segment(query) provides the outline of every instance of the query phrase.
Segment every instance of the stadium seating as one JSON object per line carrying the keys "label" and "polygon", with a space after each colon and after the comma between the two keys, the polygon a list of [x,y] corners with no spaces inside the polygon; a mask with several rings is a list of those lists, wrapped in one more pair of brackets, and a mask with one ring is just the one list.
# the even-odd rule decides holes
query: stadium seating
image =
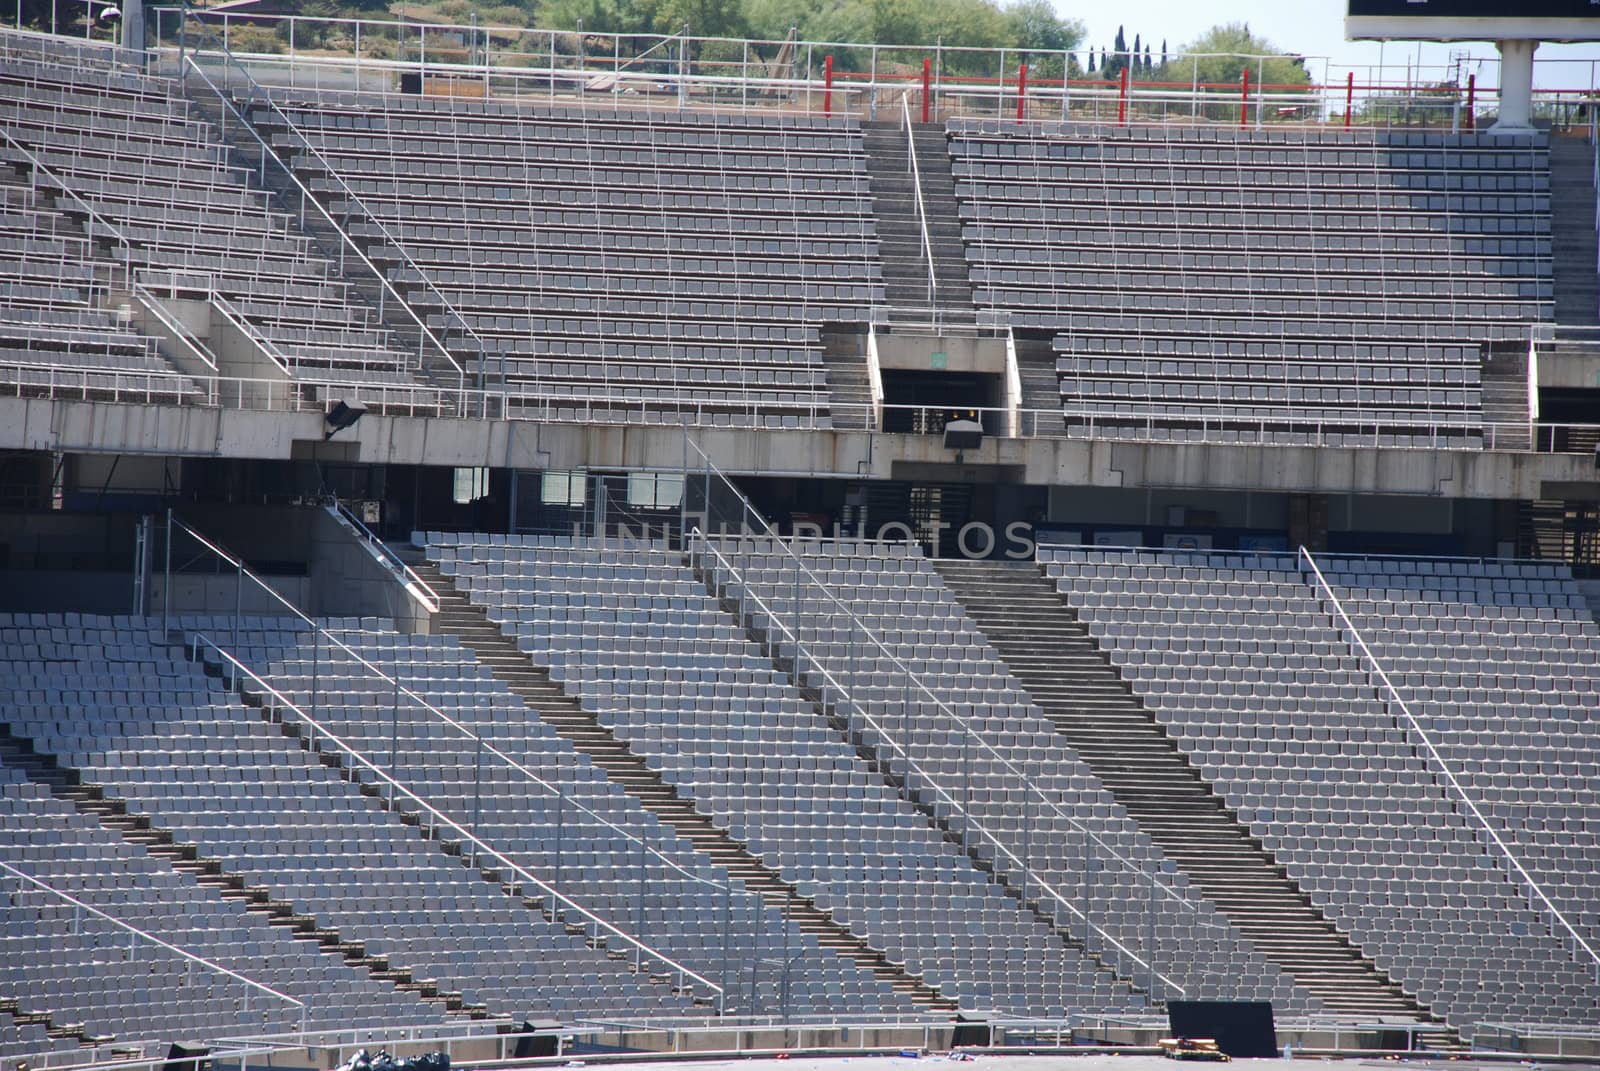
{"label": "stadium seating", "polygon": [[[14,770],[0,765],[0,846],[9,865],[142,931],[306,1003],[305,1022],[313,1027],[441,1024],[444,1013],[301,941],[236,900],[226,900],[120,838]],[[0,993],[23,997],[21,1011],[48,1011],[60,1022],[92,1024],[94,1031],[124,1039],[241,1032],[274,1033],[299,1028],[300,1009],[137,937],[9,874],[0,874],[6,910],[4,954],[0,956]]]}
{"label": "stadium seating", "polygon": [[[1191,999],[1271,999],[1282,1014],[1315,1013],[1321,1006],[1262,957],[1168,862],[1026,695],[917,547],[868,541],[794,541],[805,565],[798,577],[795,560],[767,540],[716,540],[727,566],[708,551],[701,560],[732,597],[753,596],[769,609],[777,623],[757,606],[746,607],[790,659],[796,651],[785,629],[795,629],[804,648],[804,682],[820,691],[843,689],[880,727],[868,733],[895,773],[922,787],[925,800],[956,799],[1009,847],[1008,856],[979,841],[982,852],[1020,889],[1024,856],[1033,875],[1065,893],[1068,902],[1052,905],[1056,926],[1079,932],[1072,909],[1084,910],[1104,936],[1153,961]],[[1142,966],[1110,945],[1098,949],[1128,977],[1143,979]],[[1153,927],[1152,902],[1161,920]]]}
{"label": "stadium seating", "polygon": [[1311,898],[1371,959],[1451,1022],[1464,1027],[1479,1021],[1576,1022],[1593,1018],[1599,997],[1591,965],[1582,964],[1506,875],[1505,861],[1487,847],[1383,696],[1323,600],[1289,556],[1040,548],[1040,562],[1131,686],[1183,751]]}
{"label": "stadium seating", "polygon": [[335,772],[206,677],[198,665],[178,659],[143,619],[17,616],[0,625],[0,705],[11,728],[149,820],[248,882],[269,888],[274,897],[398,967],[501,1015],[696,1015],[704,1010],[632,971],[447,857],[397,815],[383,811]]}
{"label": "stadium seating", "polygon": [[1065,411],[1074,434],[1183,441],[1469,447],[1482,443],[1478,345],[1485,340],[1526,339],[1529,324],[1549,317],[1552,307],[1548,143],[1469,134],[1121,127],[952,120],[948,127],[976,302],[1009,311],[1016,326],[1054,331]]}
{"label": "stadium seating", "polygon": [[[333,633],[363,659],[424,698],[435,710],[407,697],[396,698],[394,686],[331,641],[284,629],[252,629],[233,652],[334,732],[500,851],[598,915],[725,987],[729,1013],[806,1015],[907,1014],[913,1010],[886,987],[817,946],[817,939],[785,921],[660,822],[545,725],[451,637],[399,636],[385,622],[370,620]],[[564,786],[561,805],[534,777]],[[476,733],[505,758],[478,747],[467,733]],[[219,643],[233,642],[226,624],[212,632]],[[790,962],[787,981],[781,968],[786,952]]]}
{"label": "stadium seating", "polygon": [[[415,356],[402,351],[333,263],[318,254],[296,221],[279,213],[229,157],[197,110],[168,82],[114,65],[78,65],[10,55],[0,59],[0,125],[73,194],[58,192],[47,177],[33,174],[31,187],[6,187],[6,234],[17,234],[58,265],[27,284],[54,288],[46,294],[19,293],[48,312],[48,323],[17,336],[17,326],[0,319],[0,359],[10,371],[0,373],[27,389],[41,386],[37,364],[82,377],[79,390],[129,389],[164,375],[163,396],[187,397],[195,389],[161,362],[148,341],[111,331],[92,341],[73,333],[106,324],[86,310],[113,284],[125,287],[124,260],[142,283],[161,294],[206,301],[218,298],[235,324],[285,376],[321,385],[340,397],[359,387],[415,386]],[[120,238],[96,234],[116,247],[111,257],[82,240],[86,206],[115,228]],[[35,166],[22,151],[0,144],[0,161],[28,172]],[[87,376],[86,367],[118,376]]]}
{"label": "stadium seating", "polygon": [[539,664],[543,665],[612,731],[701,810],[839,921],[964,1007],[1036,1015],[1139,1010],[1146,1001],[979,873],[969,859],[865,762],[723,612],[679,556],[655,544],[427,533],[427,553]]}
{"label": "stadium seating", "polygon": [[1348,616],[1461,783],[1555,903],[1591,944],[1600,947],[1600,900],[1595,894],[1600,866],[1600,804],[1595,800],[1593,756],[1600,750],[1594,712],[1600,705],[1600,632],[1566,565],[1523,562],[1434,561],[1334,558],[1320,564]]}
{"label": "stadium seating", "polygon": [[[827,384],[820,356],[819,327],[833,322],[861,326],[883,295],[861,135],[854,120],[799,116],[535,106],[499,101],[441,101],[324,92],[282,94],[279,111],[258,106],[253,118],[320,193],[342,208],[353,193],[381,223],[354,225],[401,290],[470,361],[477,359],[445,301],[491,346],[482,368],[491,379],[503,375],[525,406],[604,420],[713,423],[763,427],[829,427]],[[316,148],[309,153],[283,116]]]}

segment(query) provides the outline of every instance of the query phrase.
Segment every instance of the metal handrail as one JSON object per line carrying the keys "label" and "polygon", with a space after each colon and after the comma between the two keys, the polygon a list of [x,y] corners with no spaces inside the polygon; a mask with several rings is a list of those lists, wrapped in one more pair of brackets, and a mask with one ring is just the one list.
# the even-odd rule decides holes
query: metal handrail
{"label": "metal handrail", "polygon": [[[345,181],[331,162],[304,134],[292,119],[213,33],[211,39],[250,87],[250,104],[258,100],[266,104],[284,126],[286,132],[298,140],[299,147],[317,159],[328,179],[337,184],[340,194],[359,209],[367,222],[375,227],[433,297],[438,300],[443,311],[453,319],[457,327],[477,345],[480,365],[479,384],[481,389],[488,352],[487,343],[471,326],[448,298],[437,289],[428,275],[412,259],[404,247],[381,220],[369,210],[359,196]],[[385,290],[399,302],[419,329],[449,363],[458,376],[458,387],[465,387],[465,370],[446,346],[434,334],[425,321],[361,251],[344,231],[335,224],[341,235],[356,251],[364,263],[377,275]],[[235,108],[235,114],[256,139],[263,151],[274,157],[286,173],[309,195],[289,164],[276,154],[243,114]],[[332,224],[332,214],[324,210],[323,216]],[[194,66],[194,52],[187,61]],[[201,26],[205,26],[204,20],[196,20]],[[216,91],[208,77],[206,82]]]}
{"label": "metal handrail", "polygon": [[[821,674],[835,692],[848,703],[862,722],[879,733],[911,770],[936,792],[940,801],[962,816],[964,823],[983,836],[993,847],[1023,871],[1025,878],[1080,920],[1083,924],[1140,967],[1151,972],[1179,994],[1187,993],[1182,985],[1155,969],[1152,962],[1148,962],[1092,921],[1087,914],[1029,865],[994,834],[917,762],[891,732],[855,700],[846,686],[840,682],[821,661],[806,655],[811,667]],[[726,572],[740,587],[741,598],[748,598],[794,643],[798,652],[805,652],[804,644],[799,637],[759,595],[750,588],[739,571],[697,526],[690,534],[699,537],[699,545],[714,556]],[[1104,843],[1072,816],[1063,812],[1041,792],[1040,796],[1062,818],[1079,831],[1091,836],[1104,848]],[[1151,883],[1182,905],[1193,907],[1157,883]],[[1138,874],[1138,870],[1109,848],[1112,855]],[[936,700],[959,723],[966,727],[966,722]],[[982,740],[968,726],[967,733],[975,739]]]}
{"label": "metal handrail", "polygon": [[366,526],[364,522],[335,496],[327,508],[331,516],[349,530],[375,555],[380,558],[385,568],[399,579],[405,588],[429,614],[437,613],[440,606],[439,595],[398,554]]}
{"label": "metal handrail", "polygon": [[134,281],[130,288],[130,295],[148,311],[181,342],[190,355],[214,373],[220,371],[217,359],[192,331],[163,307],[142,282]]}
{"label": "metal handrail", "polygon": [[566,794],[559,785],[553,784],[436,706],[395,677],[367,659],[333,633],[304,613],[289,600],[246,567],[243,562],[196,531],[169,511],[168,521],[194,539],[265,592],[291,613],[387,685],[392,686],[396,695],[402,695],[483,749],[485,753],[503,762],[537,787],[545,790],[631,843],[637,844],[663,864],[693,882],[725,892],[728,886],[693,873],[662,853],[642,837],[619,825]]}
{"label": "metal handrail", "polygon": [[635,951],[669,967],[678,973],[680,990],[684,979],[693,979],[717,995],[720,1007],[724,991],[722,987],[616,926],[536,876],[436,808],[423,797],[392,776],[350,744],[309,715],[280,691],[206,636],[197,634],[192,641],[197,645],[203,643],[224,660],[236,675],[241,673],[273,699],[279,712],[287,708],[314,730],[308,742],[313,749],[320,750],[318,734],[390,788],[392,798],[397,791],[431,816],[430,834],[443,826],[472,846],[474,861],[486,857],[586,921],[632,947]]}
{"label": "metal handrail", "polygon": [[25,145],[10,134],[4,127],[0,125],[0,135],[9,147],[25,156],[31,164],[33,176],[42,176],[67,195],[96,223],[112,236],[121,245],[124,259],[123,268],[126,281],[131,285],[133,277],[132,256],[132,245],[125,235],[90,204],[69,184],[58,176]]}
{"label": "metal handrail", "polygon": [[875,647],[887,657],[925,697],[931,700],[953,721],[962,726],[990,757],[1032,790],[1045,805],[1072,828],[1092,840],[1110,856],[1139,878],[1149,882],[1171,900],[1193,912],[1199,908],[1159,883],[1116,849],[1101,839],[1097,832],[1078,821],[1076,817],[1064,811],[1029,779],[1025,773],[970,726],[969,722],[926,686],[919,676],[820,579],[786,541],[777,533],[743,493],[709,457],[703,450],[685,435],[687,444],[702,460],[708,473],[714,472],[739,500],[743,508],[756,518],[769,538],[796,563],[797,572],[803,570],[813,586],[827,597]]}
{"label": "metal handrail", "polygon": [[1600,955],[1578,932],[1546,894],[1537,879],[1531,874],[1489,821],[1447,763],[1429,735],[1392,682],[1388,674],[1346,612],[1341,601],[1328,582],[1310,551],[1302,545],[1298,553],[1314,575],[1342,624],[1413,732],[1422,743],[1428,755],[1474,819],[1508,863],[1523,880],[1525,884],[1593,963],[1597,979],[1600,979]]}
{"label": "metal handrail", "polygon": [[939,311],[937,300],[937,284],[926,211],[920,178],[920,169],[915,138],[915,129],[911,120],[908,95],[901,95],[903,126],[907,134],[907,147],[909,167],[913,180],[917,213],[921,234],[923,253],[927,263],[929,303],[937,318]]}
{"label": "metal handrail", "polygon": [[[426,321],[404,298],[355,240],[305,184],[289,165],[281,160],[228,95],[213,82],[191,53],[183,58],[184,71],[193,70],[256,143],[265,160],[271,158],[303,197],[302,204],[310,203],[377,281],[382,291],[393,299],[412,321],[422,337],[432,344],[457,374],[459,392],[465,393],[465,370],[429,327]],[[379,229],[417,274],[420,280],[432,290],[432,282],[413,265],[403,248],[373,216],[315,148],[311,147],[295,126],[284,116],[289,130],[294,132],[321,161],[329,176]],[[260,91],[271,107],[281,115],[281,111],[232,53],[223,48],[222,54],[237,67],[255,90]],[[480,346],[480,364],[487,352],[480,337],[461,320],[464,328]],[[460,318],[448,301],[439,295],[445,307]]]}
{"label": "metal handrail", "polygon": [[219,291],[212,289],[207,294],[209,304],[232,326],[242,334],[287,377],[294,378],[295,367],[293,361],[272,341],[255,328],[235,305]]}
{"label": "metal handrail", "polygon": [[0,870],[101,919],[133,935],[189,961],[200,965],[300,1009],[300,1033],[305,1033],[308,1006],[305,1002],[228,968],[207,958],[191,952],[115,917],[102,910],[50,885],[0,859]]}

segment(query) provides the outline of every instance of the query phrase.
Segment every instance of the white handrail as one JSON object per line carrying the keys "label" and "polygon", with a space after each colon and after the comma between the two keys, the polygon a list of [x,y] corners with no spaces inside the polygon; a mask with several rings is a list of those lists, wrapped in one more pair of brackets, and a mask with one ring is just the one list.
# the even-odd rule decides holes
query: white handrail
{"label": "white handrail", "polygon": [[96,907],[57,889],[0,859],[0,870],[99,918],[127,932],[192,962],[223,975],[300,1009],[300,1030],[303,1035],[306,1027],[307,1004],[300,1000],[204,957],[191,952],[119,919]]}
{"label": "white handrail", "polygon": [[425,698],[373,663],[302,611],[274,588],[258,577],[238,559],[168,512],[168,520],[255,584],[286,609],[374,676],[454,730],[484,749],[485,753],[503,762],[537,787],[545,790],[629,842],[638,845],[668,868],[682,875],[689,881],[725,892],[728,886],[693,873],[662,853],[642,837],[593,810],[500,749],[467,726],[438,708]]}
{"label": "white handrail", "polygon": [[131,296],[165,326],[185,348],[191,356],[215,373],[219,370],[218,360],[192,331],[163,307],[142,282],[135,281],[130,288]]}
{"label": "white handrail", "polygon": [[916,207],[921,234],[923,254],[927,263],[929,304],[937,320],[940,311],[937,304],[937,283],[925,205],[920,182],[920,170],[915,139],[915,131],[910,115],[908,95],[901,96],[903,122],[907,135],[907,147],[909,166],[913,180]]}
{"label": "white handrail", "polygon": [[1477,803],[1465,789],[1432,740],[1401,695],[1349,616],[1309,550],[1302,545],[1298,553],[1312,571],[1340,621],[1422,745],[1430,758],[1477,823],[1531,891],[1593,962],[1597,977],[1600,977],[1600,956],[1578,932],[1546,894],[1537,880],[1524,866],[1483,813]]}
{"label": "white handrail", "polygon": [[378,557],[390,573],[395,575],[406,589],[429,614],[439,612],[440,603],[438,594],[406,562],[371,531],[360,518],[336,497],[326,508],[333,519],[367,546],[370,552]]}
{"label": "white handrail", "polygon": [[204,635],[195,635],[194,643],[203,643],[229,664],[236,673],[241,673],[264,690],[274,701],[278,710],[289,709],[313,729],[309,743],[320,750],[318,734],[374,776],[427,812],[432,818],[430,830],[446,827],[474,848],[473,861],[486,857],[590,923],[634,948],[636,952],[646,955],[678,972],[680,989],[684,978],[692,979],[722,998],[723,988],[611,923],[536,876],[436,808],[423,797],[389,774],[352,745],[328,729],[224,649]]}
{"label": "white handrail", "polygon": [[[435,335],[422,316],[418,314],[362,249],[297,175],[291,166],[281,160],[223,90],[216,85],[191,54],[184,57],[184,70],[195,72],[245,131],[256,141],[263,158],[273,160],[301,194],[304,203],[309,203],[376,279],[384,293],[390,296],[408,316],[421,334],[449,364],[457,374],[458,390],[465,392],[465,371],[449,350]],[[330,178],[338,183],[368,218],[377,224],[387,238],[414,269],[409,257],[348,187],[328,163],[285,116],[286,124],[322,163]],[[482,346],[483,342],[443,296],[439,295],[444,307],[454,314],[470,336]],[[224,49],[222,53],[240,69],[253,87],[261,88],[237,60]],[[417,269],[418,278],[432,290],[432,282]],[[282,114],[270,97],[260,90],[272,108]]]}
{"label": "white handrail", "polygon": [[260,332],[233,303],[214,288],[208,294],[208,300],[213,309],[222,315],[227,322],[242,334],[287,377],[294,378],[295,364],[275,343]]}
{"label": "white handrail", "polygon": [[[810,664],[851,707],[865,724],[878,732],[894,751],[923,782],[934,789],[940,801],[946,804],[1014,865],[1022,869],[1027,878],[1111,945],[1147,971],[1154,971],[1153,966],[1091,920],[1087,915],[1008,847],[949,792],[913,759],[908,750],[853,697],[850,692],[820,660],[805,655]],[[699,537],[699,545],[715,556],[722,567],[740,587],[741,597],[750,599],[795,645],[798,653],[805,651],[803,641],[783,622],[779,616],[745,581],[741,573],[713,544],[710,538],[697,527],[691,533]],[[1046,802],[1079,831],[1094,836],[1070,815],[1062,812],[1046,797]],[[1187,993],[1182,985],[1156,970],[1155,975],[1180,994]],[[1181,899],[1156,883],[1169,897],[1183,903]],[[795,674],[798,684],[800,671],[797,656]],[[965,726],[966,722],[952,713],[952,717]],[[982,740],[968,727],[969,736]]]}
{"label": "white handrail", "polygon": [[127,282],[131,285],[133,276],[131,244],[123,233],[92,206],[70,185],[58,176],[30,150],[7,131],[4,127],[0,125],[0,135],[9,147],[25,156],[32,166],[34,176],[42,176],[72,199],[96,223],[120,243],[124,260],[123,267]]}

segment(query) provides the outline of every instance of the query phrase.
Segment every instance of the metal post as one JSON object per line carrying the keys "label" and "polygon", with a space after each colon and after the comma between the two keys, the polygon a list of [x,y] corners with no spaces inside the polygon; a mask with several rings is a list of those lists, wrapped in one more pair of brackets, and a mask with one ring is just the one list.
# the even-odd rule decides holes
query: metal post
{"label": "metal post", "polygon": [[788,1001],[789,955],[789,933],[793,911],[794,889],[791,884],[787,891],[783,931],[783,973],[780,980],[780,1003],[779,1008],[781,1020],[786,1026],[789,1018],[787,1005]]}
{"label": "metal post", "polygon": [[1241,99],[1239,117],[1239,128],[1244,128],[1247,124],[1249,105],[1250,79],[1250,70],[1246,67],[1242,70]]}
{"label": "metal post", "polygon": [[320,655],[320,638],[322,631],[319,627],[313,633],[313,661],[311,681],[310,704],[310,713],[313,718],[317,717],[319,685]]}
{"label": "metal post", "polygon": [[637,896],[634,934],[635,942],[635,965],[636,969],[642,964],[642,941],[641,936],[644,930],[644,895],[647,884],[645,868],[646,860],[646,846],[642,834],[639,838],[639,851],[638,872],[639,892]]}
{"label": "metal post", "polygon": [[232,644],[235,654],[237,654],[239,643],[239,636],[240,620],[242,616],[242,598],[244,566],[241,558],[236,573],[236,601],[233,625],[233,633]]}
{"label": "metal post", "polygon": [[723,887],[722,933],[723,933],[721,977],[724,994],[731,991],[736,979],[730,982],[729,975],[731,964],[731,879]]}
{"label": "metal post", "polygon": [[922,68],[922,85],[921,122],[926,125],[930,120],[931,58],[924,57]]}
{"label": "metal post", "polygon": [[481,815],[481,773],[483,745],[479,738],[475,752],[473,800],[473,822],[471,831],[475,842],[473,848],[473,861],[476,865],[478,855],[479,823]]}
{"label": "metal post", "polygon": [[564,829],[564,793],[560,780],[560,763],[558,757],[556,789],[556,822],[554,871],[556,887],[560,889],[562,885]]}
{"label": "metal post", "polygon": [[1475,129],[1475,117],[1474,113],[1475,103],[1475,73],[1470,73],[1468,79],[1466,104],[1465,125],[1466,129],[1471,130]]}
{"label": "metal post", "polygon": [[1157,903],[1156,898],[1157,881],[1155,864],[1152,866],[1148,905],[1148,933],[1146,949],[1148,964],[1149,987],[1148,991],[1150,999],[1154,1001],[1157,992],[1156,945],[1155,936]]}
{"label": "metal post", "polygon": [[1352,123],[1354,76],[1353,70],[1347,73],[1347,80],[1346,107],[1344,119],[1344,128],[1349,129]]}
{"label": "metal post", "polygon": [[1018,92],[1016,118],[1019,122],[1025,119],[1025,101],[1028,65],[1022,62],[1019,67]]}
{"label": "metal post", "polygon": [[[400,681],[397,673],[395,677],[391,708],[391,736],[389,754],[390,773],[398,782],[399,778],[398,751],[398,709],[400,698]],[[394,786],[391,784],[391,804],[394,799]]]}
{"label": "metal post", "polygon": [[823,111],[825,116],[831,115],[832,84],[833,76],[833,56],[830,54],[825,57],[824,66],[824,84]]}
{"label": "metal post", "polygon": [[1128,69],[1125,64],[1119,72],[1118,126],[1126,125],[1128,96]]}
{"label": "metal post", "polygon": [[173,516],[170,506],[166,512],[166,535],[164,553],[164,572],[162,626],[163,636],[166,637],[170,631],[171,577],[172,544],[173,532]]}

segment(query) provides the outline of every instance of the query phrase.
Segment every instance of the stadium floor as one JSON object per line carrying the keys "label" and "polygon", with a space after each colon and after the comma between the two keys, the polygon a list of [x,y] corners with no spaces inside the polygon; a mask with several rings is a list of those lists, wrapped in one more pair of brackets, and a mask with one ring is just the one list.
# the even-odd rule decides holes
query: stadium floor
{"label": "stadium floor", "polygon": [[[1096,1054],[1077,1055],[1019,1056],[981,1054],[961,1061],[939,1053],[915,1059],[892,1056],[827,1057],[779,1059],[773,1058],[738,1059],[740,1071],[864,1071],[864,1065],[872,1071],[932,1071],[934,1066],[972,1064],[974,1071],[986,1067],[988,1071],[1170,1071],[1181,1063],[1160,1056]],[[1478,1067],[1538,1066],[1538,1059],[1519,1062],[1419,1058],[1396,1060],[1354,1058],[1340,1061],[1341,1067],[1356,1071],[1395,1066],[1396,1062],[1419,1069],[1448,1067],[1455,1071]],[[1314,1060],[1257,1059],[1244,1061],[1253,1071],[1289,1071],[1297,1067],[1304,1071]],[[672,1062],[673,1071],[726,1071],[727,1060]],[[1580,1065],[1564,1061],[1561,1066],[1600,1066],[1600,1060]],[[1212,1066],[1207,1063],[1182,1066]]]}

